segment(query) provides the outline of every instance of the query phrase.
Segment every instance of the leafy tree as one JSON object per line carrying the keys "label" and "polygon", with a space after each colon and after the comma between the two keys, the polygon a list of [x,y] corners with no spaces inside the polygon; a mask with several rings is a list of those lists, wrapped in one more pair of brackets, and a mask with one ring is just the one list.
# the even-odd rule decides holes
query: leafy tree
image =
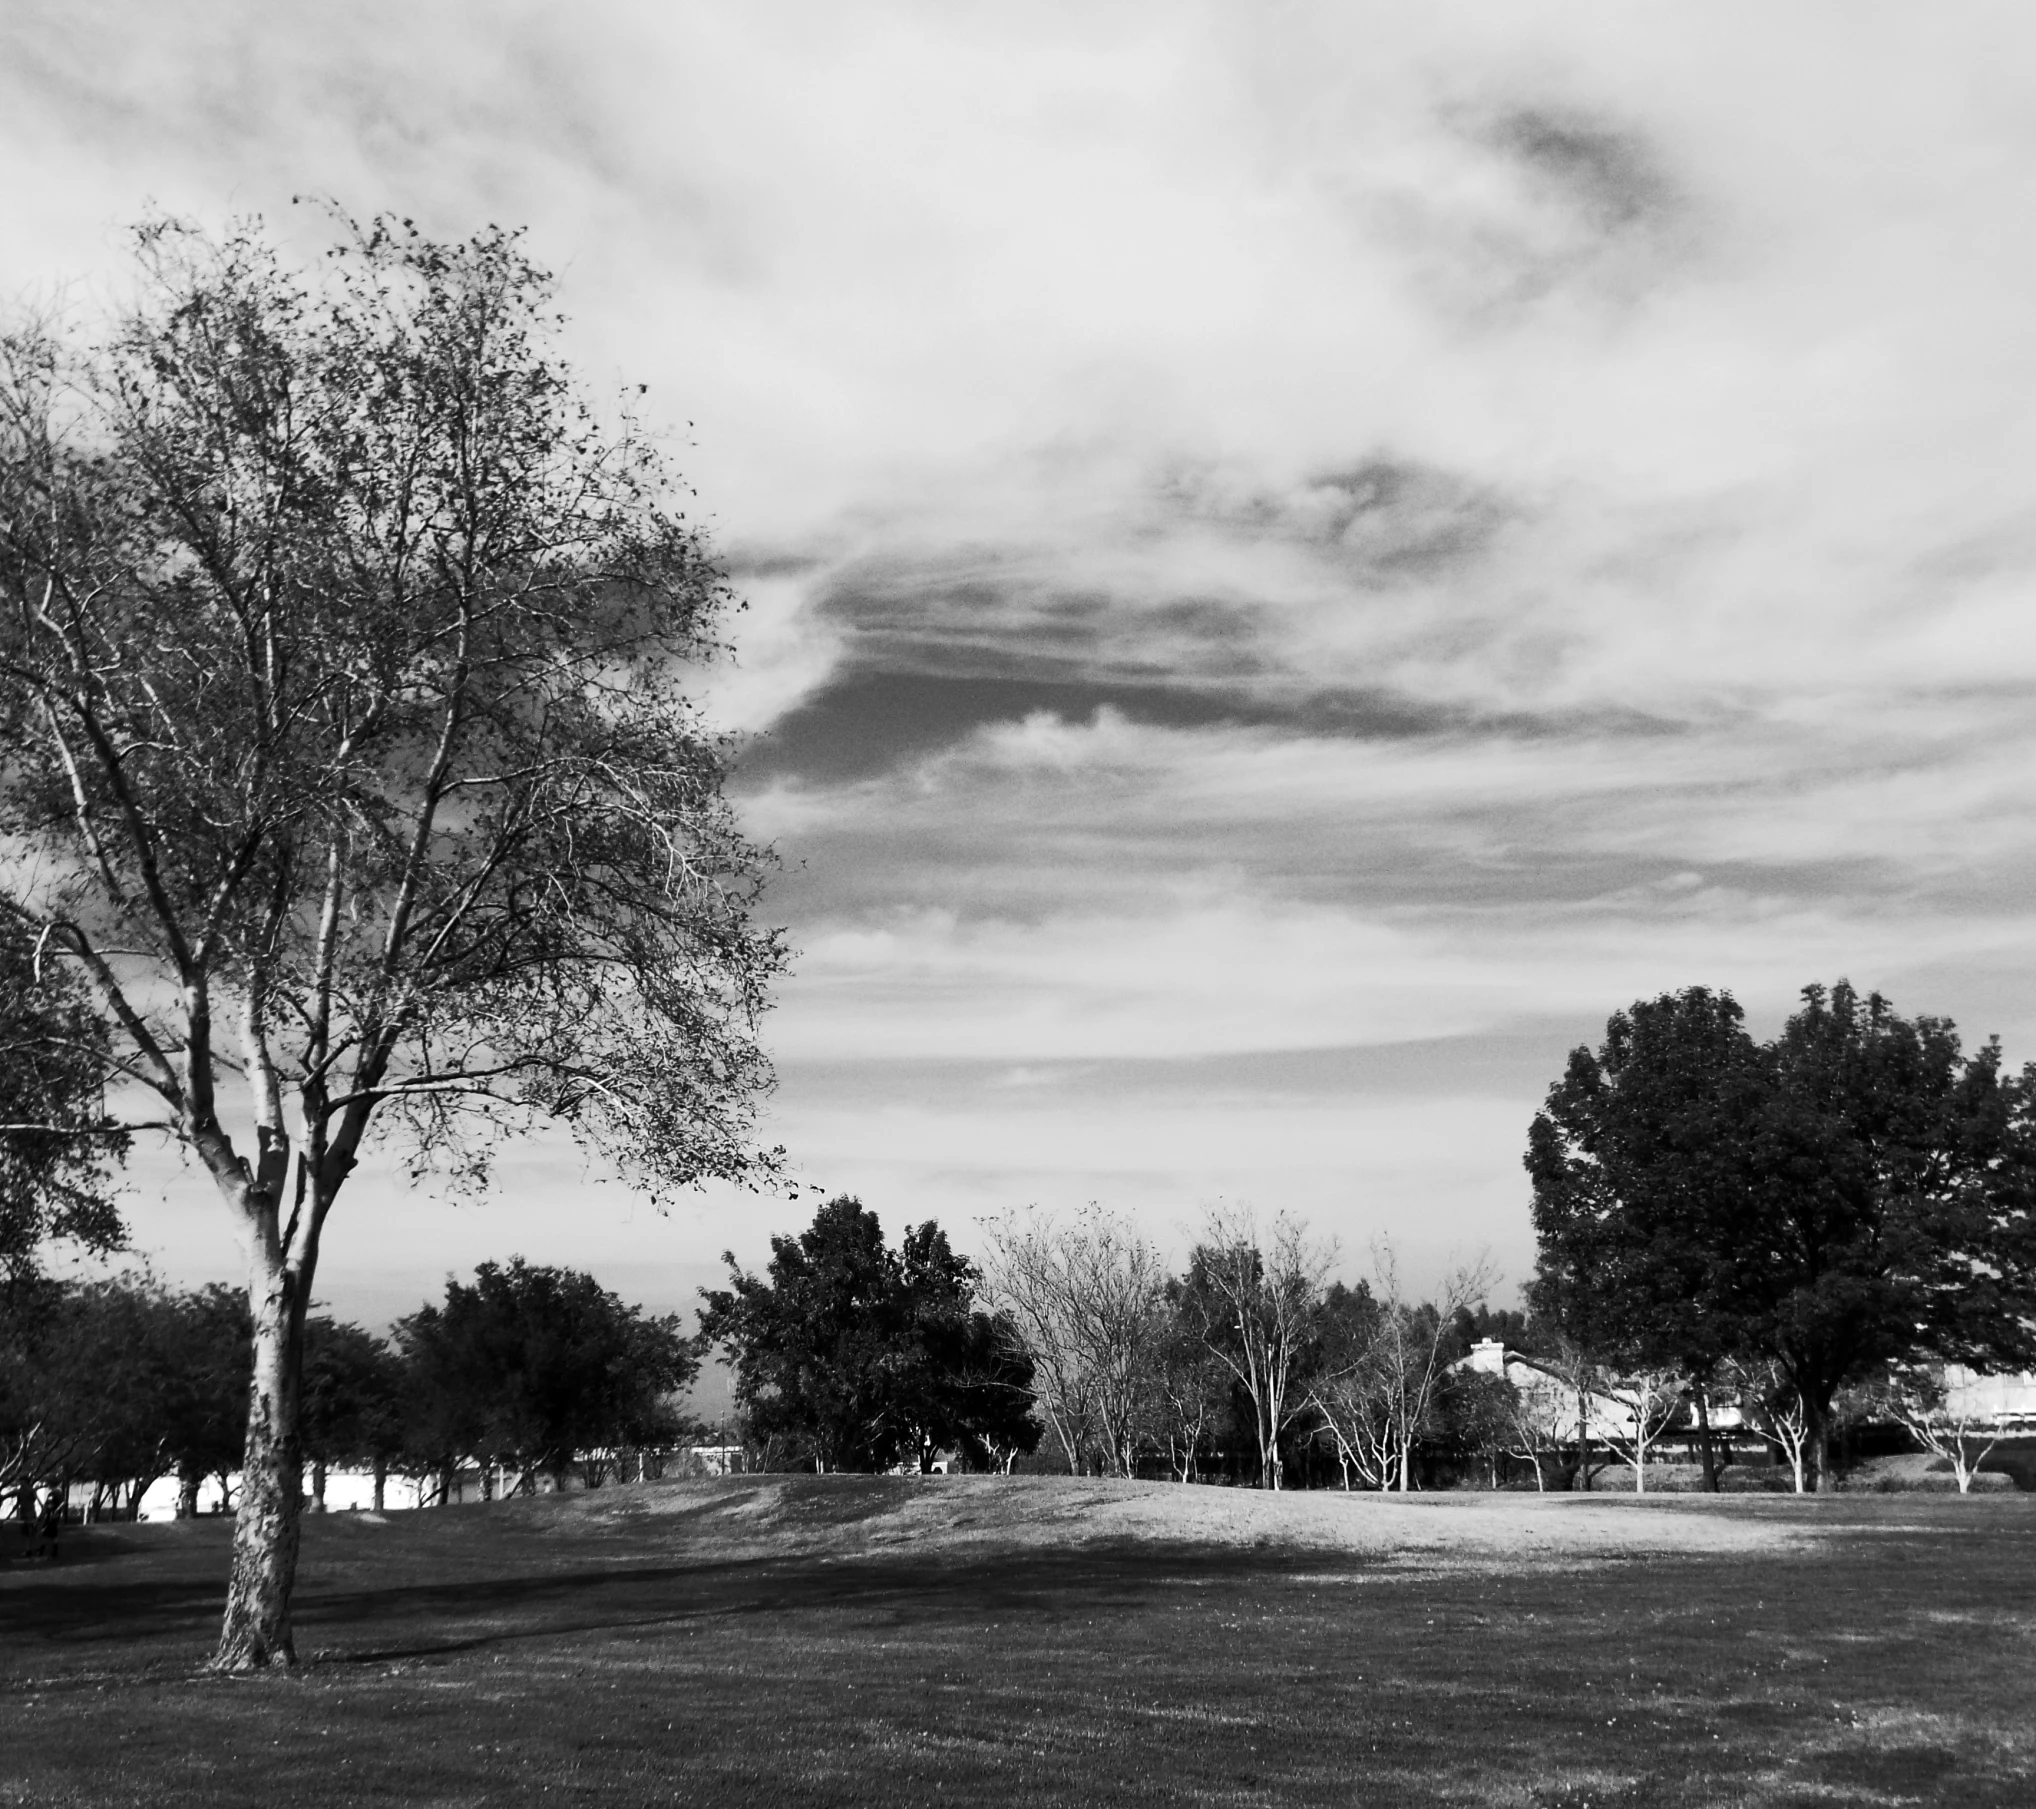
{"label": "leafy tree", "polygon": [[195,1515],[199,1486],[207,1475],[224,1479],[240,1463],[253,1364],[252,1325],[245,1295],[239,1290],[215,1283],[171,1299],[162,1342],[155,1357],[165,1454],[179,1481],[179,1517]]}
{"label": "leafy tree", "polygon": [[89,1253],[102,1255],[124,1248],[126,1237],[112,1194],[112,1170],[127,1148],[127,1137],[112,1129],[104,1105],[108,1037],[75,975],[59,960],[40,961],[34,937],[0,894],[0,1313],[27,1311],[22,1292],[37,1278],[42,1250],[51,1239],[67,1239]]}
{"label": "leafy tree", "polygon": [[944,1232],[932,1220],[908,1231],[898,1251],[888,1248],[878,1218],[849,1195],[822,1205],[809,1228],[795,1238],[773,1236],[767,1276],[749,1275],[728,1255],[732,1286],[703,1292],[700,1339],[728,1350],[735,1368],[736,1393],[758,1441],[785,1440],[810,1453],[822,1469],[878,1471],[908,1455],[923,1465],[943,1443],[1003,1452],[1037,1445],[1037,1426],[1028,1427],[1032,1364],[1015,1349],[1010,1324],[972,1308],[981,1280],[973,1263],[954,1254]]}
{"label": "leafy tree", "polygon": [[[1731,996],[1692,987],[1613,1015],[1600,1050],[1577,1049],[1530,1130],[1527,1166],[1534,1188],[1533,1212],[1540,1252],[1533,1306],[1590,1361],[1643,1371],[1681,1370],[1693,1378],[1700,1409],[1720,1364],[1747,1340],[1734,1279],[1759,1232],[1761,1209],[1757,1124],[1771,1091],[1771,1067],[1743,1027],[1743,1014]],[[1707,1480],[1716,1487],[1707,1416],[1701,1429]]]}
{"label": "leafy tree", "polygon": [[106,1405],[89,1387],[80,1387],[73,1361],[79,1289],[38,1278],[18,1280],[8,1291],[7,1312],[0,1316],[0,1489],[14,1492],[18,1520],[32,1526],[40,1520],[45,1490],[59,1499],[69,1477],[93,1455],[105,1425]]}
{"label": "leafy tree", "polygon": [[548,1117],[624,1158],[655,1188],[757,1173],[751,1106],[769,1079],[753,1028],[784,949],[748,924],[761,866],[721,797],[727,745],[704,729],[680,688],[688,665],[713,653],[727,589],[646,434],[596,420],[552,349],[551,282],[505,230],[443,245],[386,220],[347,235],[314,280],[285,269],[254,225],[215,242],[165,221],[137,233],[140,303],[90,342],[29,322],[0,337],[0,824],[35,859],[15,866],[5,915],[80,980],[107,1041],[106,1068],[196,1158],[246,1239],[255,1353],[228,1598],[216,1665],[245,1670],[292,1662],[289,1601],[297,1544],[303,1326],[328,1215],[373,1139],[475,1178],[494,1134]]}
{"label": "leafy tree", "polygon": [[580,1271],[530,1265],[518,1256],[507,1266],[480,1264],[470,1285],[449,1280],[443,1306],[426,1305],[395,1328],[409,1367],[421,1448],[431,1466],[444,1472],[471,1454],[486,1466],[507,1465],[529,1480],[542,1471],[561,1483],[578,1454],[643,1442],[663,1429],[662,1402],[696,1375],[699,1355],[674,1315],[651,1319]]}
{"label": "leafy tree", "polygon": [[1033,1413],[1035,1368],[1032,1358],[1008,1317],[966,1307],[962,1312],[921,1317],[922,1360],[911,1387],[918,1454],[923,1470],[940,1448],[955,1448],[971,1468],[1007,1472],[1017,1457],[1036,1451],[1044,1430]]}
{"label": "leafy tree", "polygon": [[887,1248],[879,1220],[851,1196],[840,1196],[820,1207],[810,1228],[795,1238],[772,1236],[767,1278],[745,1274],[729,1253],[730,1289],[702,1290],[701,1339],[725,1347],[734,1363],[736,1397],[748,1416],[753,1437],[790,1437],[807,1445],[823,1469],[876,1470],[895,1462],[907,1432],[897,1374],[910,1352],[894,1254]]}
{"label": "leafy tree", "polygon": [[1997,1043],[1967,1057],[1949,1020],[1899,1017],[1884,999],[1841,984],[1805,988],[1803,1006],[1772,1044],[1754,1044],[1730,999],[1694,988],[1615,1016],[1602,1051],[1577,1050],[1529,1137],[1541,1266],[1535,1300],[1567,1329],[1637,1361],[1682,1359],[1702,1383],[1726,1357],[1749,1369],[1772,1363],[1790,1399],[1763,1390],[1763,1408],[1783,1439],[1798,1436],[1807,1473],[1825,1487],[1832,1404],[1839,1391],[1885,1362],[1959,1361],[1984,1370],[2036,1362],[2036,1071],[2005,1075]]}
{"label": "leafy tree", "polygon": [[1830,1407],[1839,1391],[1885,1362],[1955,1361],[1986,1371],[2036,1364],[2036,1121],[2036,1070],[2005,1076],[1997,1042],[1967,1058],[1949,1019],[1903,1019],[1877,994],[1863,998],[1842,981],[1828,993],[1813,985],[1774,1046],[1774,1096],[1764,1119],[1761,1236],[1739,1254],[1734,1292],[1753,1346],[1778,1359],[1803,1400],[1820,1487],[1829,1474]]}
{"label": "leafy tree", "polygon": [[28,1493],[39,1488],[57,1500],[71,1480],[95,1483],[97,1497],[118,1512],[128,1512],[157,1477],[176,1472],[180,1480],[180,1513],[191,1513],[202,1477],[227,1473],[237,1458],[247,1390],[249,1339],[244,1299],[217,1284],[191,1293],[172,1293],[146,1280],[118,1276],[88,1284],[51,1288],[30,1321],[19,1323],[0,1360],[0,1481],[21,1489],[21,1516],[33,1517]]}
{"label": "leafy tree", "polygon": [[366,1463],[374,1470],[376,1511],[382,1509],[387,1468],[402,1448],[405,1378],[400,1358],[382,1341],[358,1326],[317,1315],[306,1319],[301,1439],[312,1473],[310,1496],[314,1511],[324,1511],[327,1470],[334,1465]]}
{"label": "leafy tree", "polygon": [[1042,1430],[1031,1416],[1033,1365],[1008,1318],[983,1312],[972,1306],[982,1284],[976,1265],[954,1253],[945,1232],[932,1220],[905,1233],[898,1252],[897,1277],[906,1327],[906,1351],[896,1371],[901,1417],[908,1429],[903,1449],[927,1471],[939,1449],[956,1448],[984,1466],[1006,1467],[1013,1457],[1036,1448]]}
{"label": "leafy tree", "polygon": [[1490,1486],[1498,1487],[1500,1463],[1519,1442],[1522,1411],[1520,1392],[1506,1377],[1465,1368],[1446,1373],[1439,1390],[1436,1408],[1443,1440],[1460,1459],[1484,1466]]}

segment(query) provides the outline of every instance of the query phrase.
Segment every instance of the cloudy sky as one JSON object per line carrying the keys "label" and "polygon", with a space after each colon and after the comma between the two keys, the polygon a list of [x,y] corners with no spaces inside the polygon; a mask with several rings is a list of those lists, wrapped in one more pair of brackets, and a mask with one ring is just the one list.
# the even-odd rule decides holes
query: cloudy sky
{"label": "cloudy sky", "polygon": [[[596,388],[646,380],[743,594],[739,663],[709,681],[723,721],[753,736],[737,783],[750,822],[786,859],[770,906],[801,952],[769,1031],[783,1079],[770,1127],[809,1184],[859,1191],[893,1226],[934,1213],[970,1244],[979,1214],[1101,1199],[1174,1244],[1217,1196],[1302,1212],[1351,1254],[1389,1233],[1413,1279],[1486,1245],[1516,1282],[1532,1267],[1520,1157],[1527,1119],[1570,1048],[1633,997],[1696,982],[1731,989],[1769,1031],[1807,980],[1845,975],[2036,1058],[2031,584],[2036,575],[2036,12],[2010,5],[1155,5],[243,4],[13,0],[0,17],[0,284],[16,294],[118,295],[121,226],[150,201],[212,223],[253,211],[308,249],[326,228],[289,198],[309,190],[451,234],[516,221],[559,275],[577,363]],[[660,1222],[562,1147],[519,1156],[496,1203],[455,1208],[368,1174],[330,1234],[323,1293],[364,1317],[402,1308],[484,1254],[581,1263],[634,1296],[679,1305],[728,1243],[753,1260],[804,1208],[718,1196]],[[197,1175],[158,1159],[139,1181],[138,1239],[179,1275],[238,1269],[222,1213]]]}

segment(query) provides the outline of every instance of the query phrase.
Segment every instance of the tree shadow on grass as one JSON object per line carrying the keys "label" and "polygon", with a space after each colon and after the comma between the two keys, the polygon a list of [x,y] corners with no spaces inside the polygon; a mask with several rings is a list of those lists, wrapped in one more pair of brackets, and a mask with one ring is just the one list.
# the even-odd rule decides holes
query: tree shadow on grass
{"label": "tree shadow on grass", "polygon": [[[593,1564],[528,1573],[354,1588],[301,1584],[294,1604],[297,1644],[324,1663],[373,1664],[452,1654],[534,1640],[638,1631],[699,1620],[816,1612],[917,1624],[1023,1613],[1078,1617],[1137,1605],[1165,1588],[1291,1573],[1376,1570],[1377,1564],[1259,1548],[1239,1551],[1130,1541],[1069,1551],[967,1555],[765,1558],[650,1565]],[[136,1660],[168,1640],[206,1638],[219,1610],[223,1580],[190,1578],[163,1582],[109,1581],[91,1586],[21,1579],[6,1593],[5,1608],[17,1662],[36,1641],[75,1654],[103,1643],[119,1649],[103,1657]]]}
{"label": "tree shadow on grass", "polygon": [[[326,1642],[357,1628],[385,1632],[399,1618],[421,1623],[414,1638],[380,1639],[369,1649],[324,1648],[325,1662],[372,1663],[459,1652],[524,1641],[612,1632],[628,1633],[700,1620],[819,1613],[921,1626],[1021,1613],[1080,1619],[1105,1609],[1128,1609],[1185,1582],[1239,1581],[1298,1569],[1297,1555],[1125,1543],[1124,1547],[980,1557],[888,1555],[870,1558],[757,1559],[583,1570],[568,1573],[308,1595],[297,1610],[300,1639],[313,1628]],[[1308,1553],[1307,1568],[1322,1573],[1321,1553]],[[1355,1571],[1376,1566],[1351,1563],[1337,1567]]]}

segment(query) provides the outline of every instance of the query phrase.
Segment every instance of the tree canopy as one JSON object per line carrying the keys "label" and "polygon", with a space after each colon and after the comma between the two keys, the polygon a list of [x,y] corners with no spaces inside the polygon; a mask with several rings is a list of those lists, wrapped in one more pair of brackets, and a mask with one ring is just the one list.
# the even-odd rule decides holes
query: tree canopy
{"label": "tree canopy", "polygon": [[1776,1363],[1801,1406],[1820,1480],[1833,1396],[1881,1363],[1931,1357],[1997,1370],[2036,1363],[2036,1072],[2006,1074],[1995,1042],[1968,1056],[1948,1019],[1901,1017],[1884,998],[1840,984],[1805,988],[1802,1007],[1771,1043],[1754,1042],[1730,998],[1691,988],[1614,1015],[1600,1051],[1577,1050],[1532,1129],[1527,1157],[1541,1257],[1536,1299],[1570,1332],[1599,1349],[1675,1359],[1701,1371],[1726,1358]]}
{"label": "tree canopy", "polygon": [[738,1396],[758,1440],[777,1440],[832,1470],[877,1470],[907,1458],[924,1464],[940,1446],[969,1444],[990,1453],[1033,1448],[1041,1430],[1030,1418],[1032,1365],[1009,1327],[973,1306],[981,1281],[974,1264],[954,1253],[944,1231],[932,1220],[909,1230],[896,1251],[887,1246],[879,1219],[849,1195],[823,1204],[809,1228],[795,1237],[774,1236],[765,1276],[746,1274],[729,1254],[731,1286],[703,1292],[700,1337],[729,1351]]}
{"label": "tree canopy", "polygon": [[110,1130],[105,1106],[108,1042],[106,1030],[76,975],[60,960],[41,961],[35,939],[0,894],[0,1289],[12,1295],[39,1276],[44,1251],[52,1240],[67,1240],[87,1252],[103,1255],[123,1247],[126,1236],[113,1193],[114,1166],[125,1151],[126,1138]]}
{"label": "tree canopy", "polygon": [[397,1325],[425,1461],[452,1462],[471,1456],[486,1464],[562,1477],[577,1455],[595,1448],[655,1441],[663,1431],[663,1403],[693,1380],[699,1356],[675,1316],[649,1317],[582,1272],[529,1264],[517,1256],[506,1266],[483,1262],[470,1284],[449,1280],[442,1305],[427,1305]]}

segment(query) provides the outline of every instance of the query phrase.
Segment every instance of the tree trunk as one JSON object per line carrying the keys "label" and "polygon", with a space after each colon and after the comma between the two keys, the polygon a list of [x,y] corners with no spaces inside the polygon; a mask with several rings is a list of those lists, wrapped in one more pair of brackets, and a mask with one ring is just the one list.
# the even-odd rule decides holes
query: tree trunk
{"label": "tree trunk", "polygon": [[323,1458],[314,1458],[312,1466],[311,1512],[322,1514],[326,1512],[327,1466]]}
{"label": "tree trunk", "polygon": [[1588,1394],[1580,1388],[1578,1394],[1578,1483],[1583,1492],[1590,1492],[1591,1484]]}
{"label": "tree trunk", "polygon": [[1808,1453],[1812,1464],[1811,1491],[1821,1494],[1831,1491],[1829,1423],[1828,1412],[1822,1403],[1804,1402],[1808,1422],[1807,1435]]}
{"label": "tree trunk", "polygon": [[297,1412],[304,1295],[272,1249],[255,1259],[262,1265],[250,1290],[253,1313],[253,1372],[225,1617],[213,1669],[230,1672],[252,1672],[294,1665],[289,1602],[298,1550],[302,1468]]}
{"label": "tree trunk", "polygon": [[386,1485],[388,1469],[387,1458],[378,1455],[373,1462],[373,1511],[378,1514],[385,1512]]}
{"label": "tree trunk", "polygon": [[1707,1389],[1700,1381],[1694,1390],[1697,1412],[1700,1450],[1706,1492],[1719,1493],[1720,1483],[1708,1410]]}
{"label": "tree trunk", "polygon": [[1281,1486],[1280,1462],[1277,1445],[1277,1432],[1269,1434],[1261,1424],[1260,1437],[1261,1461],[1261,1488],[1277,1492]]}
{"label": "tree trunk", "polygon": [[188,1465],[180,1468],[178,1479],[179,1485],[175,1516],[179,1519],[196,1518],[198,1511],[198,1497],[202,1476],[196,1468]]}

